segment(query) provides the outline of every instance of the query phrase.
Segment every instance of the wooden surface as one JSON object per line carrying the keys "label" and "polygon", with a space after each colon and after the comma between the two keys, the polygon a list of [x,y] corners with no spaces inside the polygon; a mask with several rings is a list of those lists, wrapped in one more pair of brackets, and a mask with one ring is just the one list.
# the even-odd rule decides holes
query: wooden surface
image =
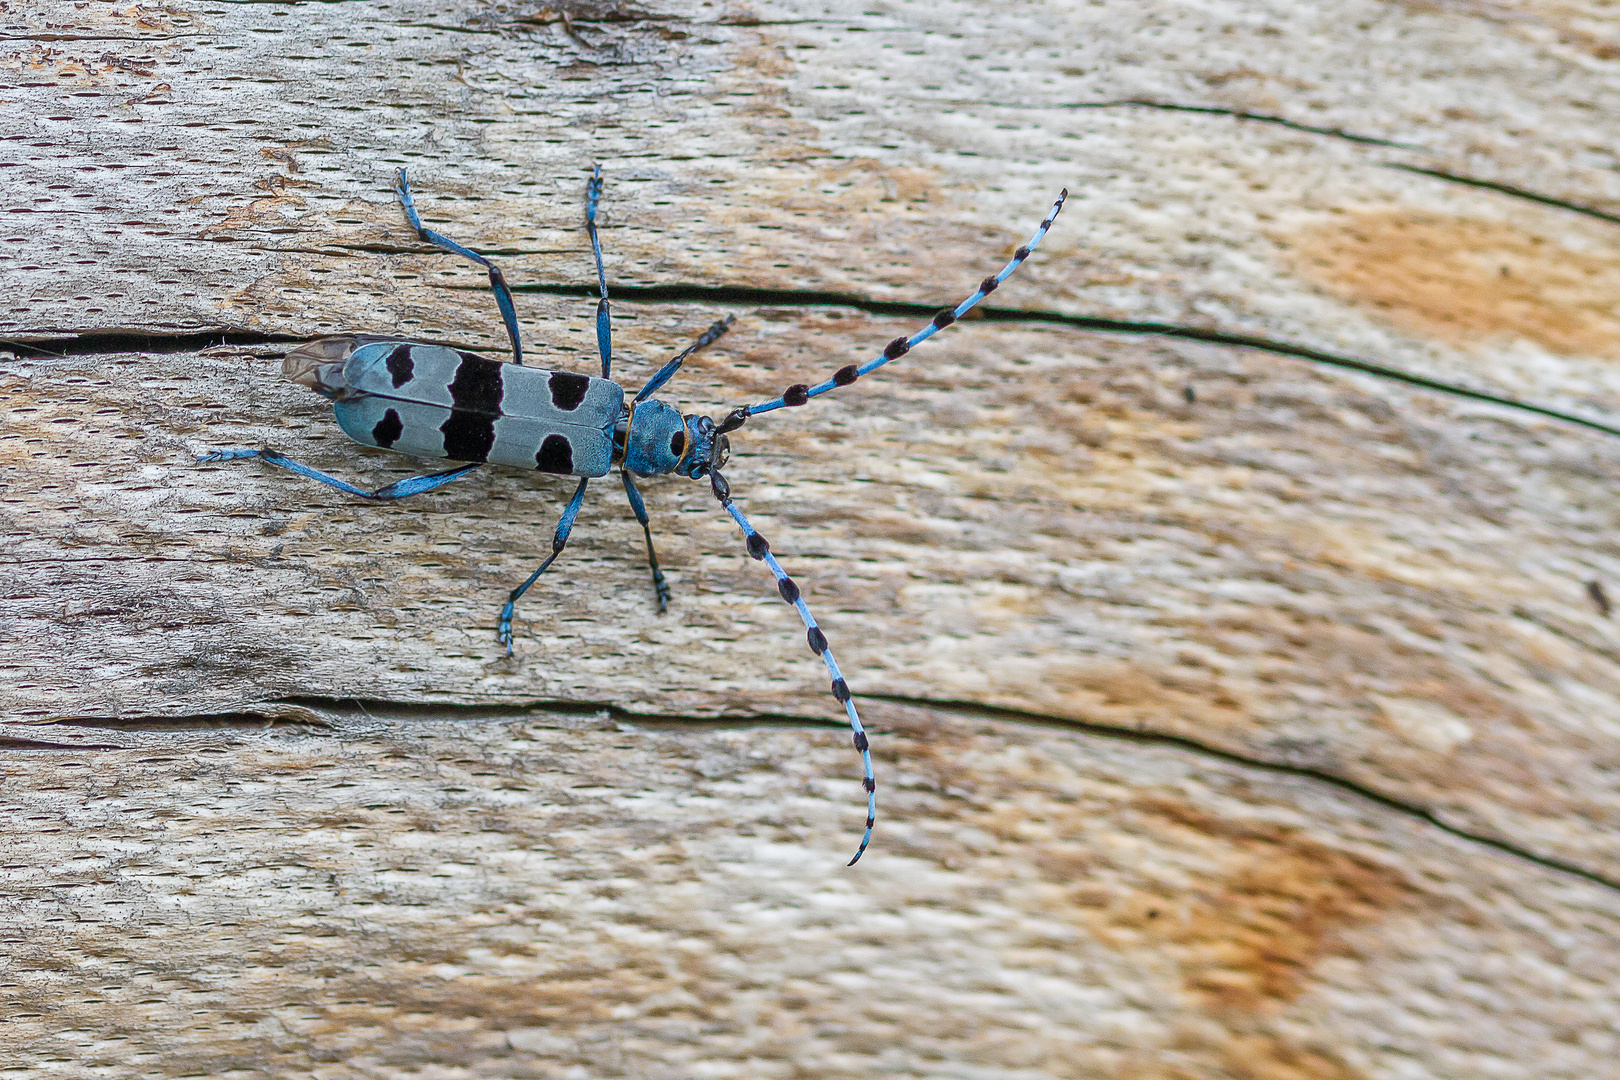
{"label": "wooden surface", "polygon": [[[805,5],[84,4],[0,10],[1,236],[0,387],[0,734],[4,747],[0,1056],[19,1076],[875,1076],[1271,1080],[1605,1075],[1620,1027],[1620,659],[1619,439],[1588,426],[1286,354],[1307,349],[1620,428],[1620,19],[1598,2],[1177,4]],[[501,259],[536,363],[593,370],[582,183],[599,160],[619,376],[632,388],[715,317],[738,321],[660,396],[711,415],[865,359],[936,306],[959,299],[1024,240],[1058,187],[1073,193],[1057,228],[991,307],[868,380],[803,409],[758,418],[734,438],[732,485],[819,613],[874,729],[881,817],[871,853],[847,870],[861,812],[855,758],[802,632],[703,485],[667,478],[644,485],[675,600],[656,616],[636,525],[611,478],[594,484],[566,555],[520,607],[513,660],[493,640],[498,602],[544,555],[569,483],[493,470],[403,505],[377,508],[254,464],[195,466],[206,449],[262,445],[377,486],[418,469],[347,442],[320,399],[277,378],[285,343],[335,331],[393,332],[498,353],[501,327],[480,273],[415,241],[388,187],[406,165],[428,224]]]}

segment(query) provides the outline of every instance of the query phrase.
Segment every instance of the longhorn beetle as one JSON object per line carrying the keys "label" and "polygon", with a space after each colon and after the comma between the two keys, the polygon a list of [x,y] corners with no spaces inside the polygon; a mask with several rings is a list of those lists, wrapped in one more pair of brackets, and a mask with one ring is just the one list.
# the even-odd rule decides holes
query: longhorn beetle
{"label": "longhorn beetle", "polygon": [[873,360],[841,368],[817,385],[794,384],[769,402],[735,408],[718,425],[707,416],[685,415],[652,397],[694,352],[725,334],[734,317],[718,321],[656,372],[626,405],[624,388],[612,381],[610,308],[596,217],[603,184],[598,164],[587,184],[585,221],[598,277],[597,331],[601,378],[524,366],[513,298],[500,269],[488,259],[421,224],[403,168],[398,173],[397,193],[410,224],[423,241],[485,267],[511,344],[512,362],[501,362],[451,348],[383,336],[354,334],[322,338],[291,350],[284,356],[283,376],[332,400],[337,423],[355,442],[417,456],[471,462],[451,470],[404,479],[369,492],[267,449],[216,450],[197,459],[204,463],[256,458],[356,496],[378,501],[398,500],[436,489],[489,463],[581,478],[556,527],[551,553],[525,581],[511,591],[499,617],[497,638],[511,656],[513,606],[564,550],[591,478],[604,476],[617,464],[629,505],[643,529],[659,612],[665,611],[670,591],[657,561],[645,505],[633,478],[674,473],[696,480],[707,477],[715,498],[742,530],[749,555],[769,566],[783,601],[793,605],[806,628],[809,648],[825,662],[832,692],[847,714],[863,767],[868,813],[863,837],[850,865],[858,861],[870,842],[877,808],[869,743],[846,681],[799,588],[731,498],[730,486],[720,471],[728,459],[730,434],[756,415],[807,403],[810,399],[852,384],[962,317],[1013,273],[1045,236],[1068,195],[1064,189],[1028,243],[959,305],[942,309],[917,333],[892,340]]}

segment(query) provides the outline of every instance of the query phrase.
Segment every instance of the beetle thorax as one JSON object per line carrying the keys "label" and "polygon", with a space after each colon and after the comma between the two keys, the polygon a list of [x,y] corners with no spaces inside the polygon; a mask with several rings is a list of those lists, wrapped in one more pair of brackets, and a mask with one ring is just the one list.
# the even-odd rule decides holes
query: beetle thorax
{"label": "beetle thorax", "polygon": [[623,467],[636,474],[646,476],[674,473],[692,478],[705,476],[710,468],[716,438],[714,424],[708,417],[693,415],[682,416],[675,408],[654,398],[629,404],[626,416],[615,434],[620,443]]}

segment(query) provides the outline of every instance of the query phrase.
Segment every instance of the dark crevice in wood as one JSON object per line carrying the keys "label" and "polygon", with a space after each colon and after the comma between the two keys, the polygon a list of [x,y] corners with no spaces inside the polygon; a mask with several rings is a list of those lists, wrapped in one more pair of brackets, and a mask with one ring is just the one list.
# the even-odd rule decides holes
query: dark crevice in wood
{"label": "dark crevice in wood", "polygon": [[0,339],[0,345],[7,349],[26,350],[31,357],[66,357],[131,353],[164,354],[189,353],[222,346],[252,346],[270,344],[298,344],[310,339],[303,337],[232,330],[215,330],[165,334],[130,330],[115,330],[28,339]]}
{"label": "dark crevice in wood", "polygon": [[[301,714],[290,711],[284,713],[269,709],[262,712],[250,707],[246,711],[178,716],[99,717],[85,716],[54,719],[41,726],[41,730],[52,728],[80,728],[113,731],[160,733],[201,730],[244,730],[261,731],[269,727],[289,726],[302,728],[326,726],[326,720],[317,713]],[[65,748],[79,749],[84,747],[79,744],[64,744]],[[120,746],[107,746],[102,749],[126,749]]]}
{"label": "dark crevice in wood", "polygon": [[868,699],[986,719],[1050,726],[1145,745],[1170,746],[1225,762],[1321,783],[1434,827],[1453,836],[1554,871],[1571,875],[1620,893],[1620,879],[1553,857],[1539,854],[1508,840],[1450,823],[1429,807],[1405,801],[1325,769],[1246,755],[1183,736],[965,701],[939,700],[883,694],[868,693],[863,696]]}
{"label": "dark crevice in wood", "polygon": [[[607,702],[555,701],[510,706],[415,703],[341,697],[300,696],[263,703],[264,710],[191,717],[75,718],[40,727],[43,732],[55,726],[156,733],[195,730],[301,728],[342,719],[359,722],[536,720],[546,716],[595,717],[644,729],[694,730],[743,729],[761,726],[844,729],[842,720],[782,713],[721,714],[710,717],[636,711]],[[1142,745],[1170,747],[1233,765],[1318,783],[1507,856],[1620,893],[1620,880],[1558,858],[1540,854],[1511,841],[1448,822],[1435,810],[1388,794],[1325,769],[1252,756],[1183,736],[969,701],[932,699],[866,692],[866,700],[954,714],[966,718],[1053,728]],[[115,746],[51,745],[41,739],[32,749],[135,749]],[[294,721],[287,710],[308,710],[309,720]],[[872,729],[881,736],[881,723]]]}
{"label": "dark crevice in wood", "polygon": [[[1361,359],[1258,336],[1174,324],[994,307],[979,307],[984,322],[1041,323],[1106,333],[1162,336],[1258,350],[1358,372],[1436,392],[1542,416],[1613,435],[1620,435],[1620,427],[1550,407],[1446,382]],[[757,289],[734,287],[666,286],[641,287],[617,286],[615,297],[646,302],[680,302],[729,305],[835,306],[853,308],[878,316],[932,318],[936,305],[871,300],[840,293]],[[527,286],[513,291],[595,298],[594,290],[583,287]]]}
{"label": "dark crevice in wood", "polygon": [[200,37],[204,35],[200,32],[193,32],[172,34],[132,35],[107,35],[62,33],[49,31],[32,34],[0,35],[0,41],[31,41],[50,42],[73,41],[105,41],[138,43]]}
{"label": "dark crevice in wood", "polygon": [[457,26],[446,24],[413,22],[409,23],[388,24],[399,29],[425,29],[451,33],[456,33],[498,37],[504,36],[500,30],[471,26]]}
{"label": "dark crevice in wood", "polygon": [[[1305,124],[1282,117],[1222,107],[1189,105],[1161,102],[1144,99],[1120,99],[1111,101],[1070,103],[1061,107],[1077,110],[1136,107],[1164,111],[1224,116],[1236,119],[1271,124],[1302,132],[1342,139],[1355,143],[1411,150],[1425,150],[1422,146],[1347,131],[1338,128]],[[1021,107],[1040,108],[1039,104]]]}
{"label": "dark crevice in wood", "polygon": [[[1620,427],[1559,409],[1435,379],[1361,359],[1253,335],[1151,321],[1126,320],[1043,311],[980,306],[975,316],[987,322],[1059,325],[1103,333],[1160,336],[1257,350],[1353,371],[1426,390],[1552,419],[1620,437]],[[937,305],[872,300],[837,292],[759,289],[733,286],[616,286],[613,294],[619,302],[684,303],[723,306],[843,307],[878,316],[932,318]],[[119,331],[81,334],[70,337],[2,342],[49,356],[97,355],[117,353],[182,353],[223,345],[291,344],[309,339],[283,335],[231,331],[166,335]],[[512,287],[515,293],[596,299],[594,287],[532,284]]]}
{"label": "dark crevice in wood", "polygon": [[666,725],[688,731],[693,727],[742,728],[769,724],[848,729],[844,721],[786,713],[751,712],[741,716],[718,714],[712,717],[633,711],[612,703],[571,700],[526,701],[522,703],[477,705],[454,702],[410,702],[352,697],[322,696],[295,696],[258,703],[233,712],[213,714],[113,717],[82,716],[58,718],[40,728],[68,727],[135,732],[167,732],[187,730],[264,730],[269,727],[329,726],[334,721],[368,722],[402,722],[416,720],[463,722],[495,720],[534,720],[549,717],[598,717],[615,722],[633,722],[641,728]]}
{"label": "dark crevice in wood", "polygon": [[216,0],[216,2],[235,6],[278,6],[295,7],[310,3],[323,7],[347,4],[355,5],[370,4],[373,0]]}
{"label": "dark crevice in wood", "polygon": [[89,743],[53,742],[45,740],[0,736],[0,750],[12,751],[25,750],[75,751],[92,750],[117,750],[126,748],[115,744]]}
{"label": "dark crevice in wood", "polygon": [[1386,167],[1462,185],[1488,190],[1536,203],[1573,212],[1612,224],[1620,224],[1620,216],[1499,182],[1463,176],[1441,170],[1390,162]]}
{"label": "dark crevice in wood", "polygon": [[[1161,111],[1221,116],[1247,121],[1270,124],[1301,132],[1340,139],[1359,144],[1380,146],[1432,154],[1432,150],[1420,145],[1352,132],[1339,128],[1306,124],[1278,116],[1222,107],[1180,104],[1132,98],[1097,102],[1070,103],[1061,107],[1075,110],[1123,108],[1143,108]],[[1461,175],[1444,170],[1396,162],[1384,162],[1385,167],[1444,181],[1491,191],[1546,206],[1562,209],[1613,224],[1620,224],[1620,215],[1504,183]],[[1037,103],[1000,103],[1007,107],[1035,109],[1045,107]]]}

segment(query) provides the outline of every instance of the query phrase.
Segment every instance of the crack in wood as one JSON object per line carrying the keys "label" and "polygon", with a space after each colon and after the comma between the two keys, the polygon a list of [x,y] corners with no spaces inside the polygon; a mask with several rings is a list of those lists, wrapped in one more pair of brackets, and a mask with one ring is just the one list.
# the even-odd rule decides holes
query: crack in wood
{"label": "crack in wood", "polygon": [[145,35],[113,35],[75,34],[43,32],[35,34],[8,35],[0,34],[0,41],[110,41],[140,43],[201,37],[202,33],[157,34]]}
{"label": "crack in wood", "polygon": [[864,698],[986,719],[1052,726],[1145,745],[1169,746],[1237,765],[1318,782],[1422,822],[1456,837],[1558,872],[1568,874],[1620,893],[1620,880],[1579,865],[1531,851],[1508,840],[1475,831],[1447,822],[1434,810],[1389,795],[1341,775],[1326,770],[1244,754],[1182,736],[972,702],[935,700],[866,692]]}
{"label": "crack in wood", "polygon": [[[1274,125],[1301,132],[1340,139],[1354,143],[1434,154],[1433,149],[1421,145],[1351,132],[1341,128],[1306,124],[1285,117],[1217,106],[1192,105],[1132,98],[1095,102],[1080,102],[1057,106],[1073,110],[1097,110],[1134,107],[1170,112],[1219,116]],[[1587,205],[1543,194],[1511,184],[1462,175],[1442,169],[1397,162],[1383,162],[1384,167],[1462,185],[1491,191],[1543,205],[1565,210],[1613,224],[1620,224],[1620,215],[1609,213]],[[993,103],[997,107],[1015,109],[1038,109],[1052,107],[1033,103]]]}
{"label": "crack in wood", "polygon": [[[1339,128],[1305,124],[1278,116],[1222,107],[1179,104],[1132,98],[1097,102],[1071,103],[1060,107],[1071,109],[1102,109],[1132,107],[1153,109],[1162,111],[1224,116],[1241,120],[1272,124],[1301,132],[1338,138],[1355,143],[1421,151],[1427,150],[1419,145],[1349,132]],[[1033,105],[1011,107],[1040,108]]]}
{"label": "crack in wood", "polygon": [[[1258,336],[1184,325],[1011,308],[982,307],[977,310],[985,322],[1061,325],[1101,333],[1162,336],[1256,350],[1344,369],[1435,392],[1557,420],[1619,437],[1620,427],[1560,409],[1476,389],[1360,359],[1307,346]],[[933,305],[873,300],[836,292],[776,290],[728,286],[620,286],[614,289],[619,301],[751,306],[766,305],[851,308],[871,315],[926,318],[937,310]],[[32,348],[42,355],[61,357],[118,353],[183,353],[220,345],[294,344],[308,338],[228,330],[219,332],[164,335],[123,332],[78,334],[62,339],[38,338],[27,341],[0,339],[0,344]],[[513,286],[513,293],[594,299],[594,287],[529,284]],[[481,287],[445,286],[481,292]]]}
{"label": "crack in wood", "polygon": [[[442,722],[534,721],[549,717],[596,718],[645,730],[746,730],[754,728],[836,730],[843,724],[816,716],[763,712],[706,716],[635,711],[610,702],[562,700],[512,705],[408,702],[320,696],[276,699],[229,713],[188,716],[116,718],[78,717],[40,724],[42,730],[60,727],[154,734],[201,730],[307,731],[311,725],[340,731],[343,721],[370,723],[427,720]],[[1139,745],[1168,747],[1233,765],[1318,783],[1491,850],[1620,893],[1620,880],[1568,861],[1540,854],[1513,841],[1448,822],[1434,809],[1389,795],[1367,785],[1325,769],[1247,754],[1179,735],[981,703],[868,692],[861,696],[867,700],[1003,724],[1049,727]],[[142,748],[109,744],[70,744],[0,736],[0,748],[43,750],[125,750]],[[879,734],[885,729],[881,722],[871,726]]]}
{"label": "crack in wood", "polygon": [[1569,211],[1612,224],[1620,224],[1620,215],[1610,214],[1592,207],[1544,195],[1522,188],[1500,182],[1464,176],[1437,169],[1420,167],[1401,163],[1388,162],[1385,167],[1462,185],[1491,191],[1543,205]]}

